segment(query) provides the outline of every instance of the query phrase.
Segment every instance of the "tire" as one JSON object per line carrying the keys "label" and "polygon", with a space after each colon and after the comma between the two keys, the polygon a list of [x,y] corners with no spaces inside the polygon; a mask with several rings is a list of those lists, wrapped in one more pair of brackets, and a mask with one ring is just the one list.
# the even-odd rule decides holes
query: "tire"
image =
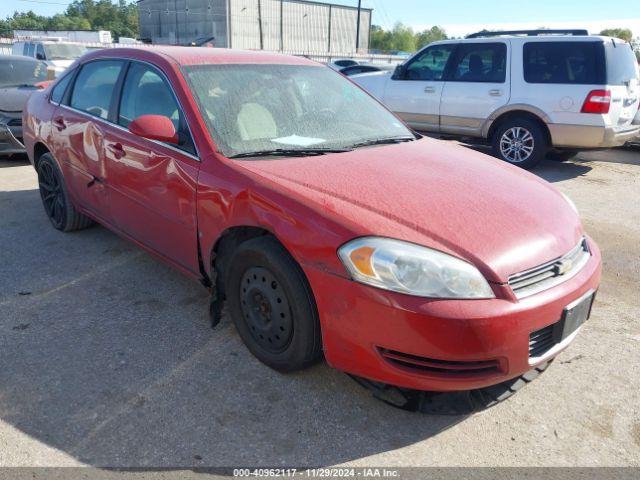
{"label": "tire", "polygon": [[86,228],[90,226],[94,223],[90,218],[78,212],[71,202],[64,181],[63,176],[51,154],[47,153],[41,156],[37,164],[36,170],[37,170],[40,195],[45,212],[54,228],[64,232],[69,232]]}
{"label": "tire", "polygon": [[548,152],[547,157],[548,159],[560,162],[568,161],[575,157],[578,153],[578,151],[572,150],[552,150]]}
{"label": "tire", "polygon": [[553,358],[520,376],[493,386],[468,391],[448,392],[433,392],[412,390],[392,386],[357,377],[352,377],[355,381],[369,390],[378,399],[393,406],[409,411],[435,415],[468,415],[488,409],[508,399],[529,383],[533,381],[546,370],[553,360]]}
{"label": "tire", "polygon": [[547,137],[542,127],[535,121],[525,118],[513,118],[504,122],[499,125],[494,133],[492,140],[492,145],[494,153],[497,157],[507,162],[525,169],[530,169],[535,167],[545,156],[549,147]]}
{"label": "tire", "polygon": [[231,315],[241,338],[253,355],[266,365],[281,372],[289,372],[303,369],[314,363],[321,356],[321,334],[316,304],[306,278],[301,268],[286,250],[273,236],[263,236],[241,243],[231,257],[224,287]]}

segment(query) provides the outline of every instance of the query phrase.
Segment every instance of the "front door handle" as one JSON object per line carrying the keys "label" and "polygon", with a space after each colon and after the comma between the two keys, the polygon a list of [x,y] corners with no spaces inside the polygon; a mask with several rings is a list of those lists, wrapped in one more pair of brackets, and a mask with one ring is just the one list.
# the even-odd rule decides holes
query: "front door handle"
{"label": "front door handle", "polygon": [[107,147],[109,151],[113,154],[116,159],[119,159],[125,156],[126,153],[121,143],[116,143],[112,144],[109,144]]}
{"label": "front door handle", "polygon": [[66,125],[64,121],[64,117],[62,116],[58,116],[54,118],[53,123],[54,125],[57,129],[59,131],[66,129]]}
{"label": "front door handle", "polygon": [[426,86],[424,90],[425,93],[435,93],[436,90],[435,87],[430,86]]}
{"label": "front door handle", "polygon": [[489,93],[492,96],[502,96],[502,90],[498,89],[492,89],[494,90],[490,90]]}

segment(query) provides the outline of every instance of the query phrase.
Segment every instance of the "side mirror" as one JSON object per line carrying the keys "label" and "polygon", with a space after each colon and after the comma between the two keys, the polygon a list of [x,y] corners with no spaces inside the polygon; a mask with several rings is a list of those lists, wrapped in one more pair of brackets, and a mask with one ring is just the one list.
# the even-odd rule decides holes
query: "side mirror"
{"label": "side mirror", "polygon": [[34,57],[38,60],[45,60],[45,58],[44,54],[43,54],[39,52],[37,54],[36,52],[36,57]]}
{"label": "side mirror", "polygon": [[171,144],[179,144],[179,137],[173,123],[168,117],[160,115],[142,115],[131,122],[128,127],[129,131],[135,135],[145,138],[159,141]]}
{"label": "side mirror", "polygon": [[401,65],[397,65],[394,71],[392,79],[396,80],[402,80],[405,78],[406,74],[406,66],[403,64],[399,64]]}

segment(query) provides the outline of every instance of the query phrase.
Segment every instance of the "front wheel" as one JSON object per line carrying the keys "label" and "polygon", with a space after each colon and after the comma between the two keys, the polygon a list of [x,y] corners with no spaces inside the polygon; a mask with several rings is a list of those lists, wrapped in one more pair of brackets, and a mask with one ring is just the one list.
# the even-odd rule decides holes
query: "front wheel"
{"label": "front wheel", "polygon": [[317,310],[312,293],[302,269],[285,249],[273,236],[263,236],[243,242],[236,250],[231,258],[225,288],[232,318],[243,341],[254,356],[267,365],[279,371],[286,372],[303,369],[319,358],[321,351],[321,336]]}
{"label": "front wheel", "polygon": [[497,128],[493,136],[492,144],[495,155],[507,162],[525,169],[530,169],[536,166],[545,156],[548,150],[548,142],[545,133],[539,124],[531,120],[524,118],[520,119],[516,118],[504,122]]}

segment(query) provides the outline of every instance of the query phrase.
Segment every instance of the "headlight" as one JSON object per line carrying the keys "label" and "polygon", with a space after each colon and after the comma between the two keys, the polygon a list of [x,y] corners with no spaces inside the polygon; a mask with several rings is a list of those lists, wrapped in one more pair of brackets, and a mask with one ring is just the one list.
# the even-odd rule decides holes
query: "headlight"
{"label": "headlight", "polygon": [[567,202],[574,211],[575,213],[579,215],[578,209],[572,199],[567,195],[563,193],[562,194],[563,196]]}
{"label": "headlight", "polygon": [[470,263],[438,251],[399,240],[375,237],[366,237],[354,240],[342,246],[338,251],[339,256],[354,280],[387,290],[421,297],[471,299],[494,298],[494,293],[482,274]]}

